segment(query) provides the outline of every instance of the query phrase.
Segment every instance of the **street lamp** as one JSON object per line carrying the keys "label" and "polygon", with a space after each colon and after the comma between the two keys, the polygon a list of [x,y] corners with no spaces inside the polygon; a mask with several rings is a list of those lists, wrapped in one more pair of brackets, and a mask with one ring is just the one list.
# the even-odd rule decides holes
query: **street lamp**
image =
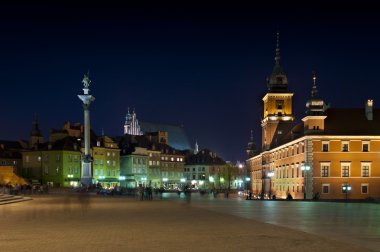
{"label": "street lamp", "polygon": [[301,170],[304,171],[304,200],[306,200],[307,192],[307,186],[308,174],[307,170],[308,171],[310,170],[310,166],[308,165],[302,165]]}
{"label": "street lamp", "polygon": [[351,191],[352,188],[351,187],[347,182],[344,186],[343,184],[342,190],[345,194],[345,199],[347,202],[348,198],[348,192]]}
{"label": "street lamp", "polygon": [[246,177],[245,180],[245,187],[246,195],[246,199],[248,199],[250,194],[248,191],[248,184],[249,184],[251,179],[249,178],[251,177]]}
{"label": "street lamp", "polygon": [[271,172],[268,172],[268,176],[270,180],[269,181],[270,188],[269,191],[269,200],[271,197],[272,183],[272,177],[274,176],[274,172],[273,171],[269,171]]}

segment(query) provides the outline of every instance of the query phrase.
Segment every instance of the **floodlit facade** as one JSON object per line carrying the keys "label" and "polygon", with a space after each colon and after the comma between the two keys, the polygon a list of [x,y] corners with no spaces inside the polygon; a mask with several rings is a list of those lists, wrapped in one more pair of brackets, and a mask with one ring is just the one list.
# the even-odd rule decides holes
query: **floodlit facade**
{"label": "floodlit facade", "polygon": [[284,198],[291,197],[297,199],[364,199],[380,197],[380,110],[373,109],[373,100],[368,100],[363,108],[353,109],[340,109],[330,108],[318,95],[315,74],[313,78],[313,84],[310,98],[306,104],[306,114],[302,121],[294,126],[294,118],[291,99],[294,94],[289,91],[287,78],[280,64],[280,50],[277,42],[275,67],[268,82],[268,91],[263,99],[264,105],[263,118],[261,122],[262,130],[262,139],[261,152],[253,154],[250,150],[247,164],[251,179],[251,189],[256,196],[266,198]]}

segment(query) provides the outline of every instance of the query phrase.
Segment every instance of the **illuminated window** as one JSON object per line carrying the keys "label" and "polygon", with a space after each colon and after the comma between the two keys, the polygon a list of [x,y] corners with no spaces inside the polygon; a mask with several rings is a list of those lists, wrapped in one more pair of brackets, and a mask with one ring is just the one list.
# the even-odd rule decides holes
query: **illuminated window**
{"label": "illuminated window", "polygon": [[361,166],[361,176],[364,177],[369,177],[370,175],[370,163],[362,163]]}
{"label": "illuminated window", "polygon": [[324,177],[329,177],[330,163],[321,163],[321,176]]}
{"label": "illuminated window", "polygon": [[348,163],[342,163],[341,166],[341,176],[344,177],[349,177],[350,175],[350,164]]}

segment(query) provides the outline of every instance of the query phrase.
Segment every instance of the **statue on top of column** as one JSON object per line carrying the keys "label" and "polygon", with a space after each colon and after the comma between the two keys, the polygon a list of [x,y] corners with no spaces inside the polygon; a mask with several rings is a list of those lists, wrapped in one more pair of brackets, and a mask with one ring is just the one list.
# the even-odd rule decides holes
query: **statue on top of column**
{"label": "statue on top of column", "polygon": [[85,73],[82,81],[82,82],[84,86],[84,88],[87,88],[88,89],[90,85],[91,81],[89,78],[89,73],[88,71],[86,75]]}

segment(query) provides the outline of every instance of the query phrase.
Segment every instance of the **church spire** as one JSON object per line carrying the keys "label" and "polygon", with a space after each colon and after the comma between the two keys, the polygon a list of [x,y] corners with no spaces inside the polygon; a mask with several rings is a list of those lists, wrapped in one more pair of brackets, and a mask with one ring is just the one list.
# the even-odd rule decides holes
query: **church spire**
{"label": "church spire", "polygon": [[195,156],[199,151],[199,149],[198,144],[196,139],[195,144],[194,152]]}
{"label": "church spire", "polygon": [[30,147],[36,147],[37,144],[45,142],[41,132],[39,128],[38,117],[37,113],[35,113],[35,117],[33,122],[33,126],[31,131],[29,141]]}

